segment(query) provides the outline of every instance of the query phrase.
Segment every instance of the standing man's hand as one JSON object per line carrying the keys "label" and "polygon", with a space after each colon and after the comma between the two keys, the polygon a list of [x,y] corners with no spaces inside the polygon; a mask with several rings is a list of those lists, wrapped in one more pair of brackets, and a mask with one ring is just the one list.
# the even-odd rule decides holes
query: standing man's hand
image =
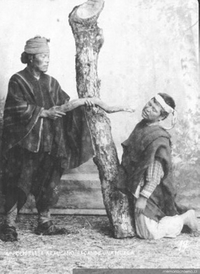
{"label": "standing man's hand", "polygon": [[57,106],[53,107],[47,110],[43,109],[41,114],[40,117],[44,118],[48,118],[54,120],[63,116],[63,115],[67,115],[64,112],[60,111],[59,107],[55,107]]}
{"label": "standing man's hand", "polygon": [[140,215],[138,214],[143,214],[146,207],[147,202],[147,198],[143,197],[144,196],[139,196],[139,197],[136,202],[135,207],[135,214]]}
{"label": "standing man's hand", "polygon": [[93,98],[85,98],[85,106],[89,108],[92,107],[96,106],[95,105],[92,99]]}

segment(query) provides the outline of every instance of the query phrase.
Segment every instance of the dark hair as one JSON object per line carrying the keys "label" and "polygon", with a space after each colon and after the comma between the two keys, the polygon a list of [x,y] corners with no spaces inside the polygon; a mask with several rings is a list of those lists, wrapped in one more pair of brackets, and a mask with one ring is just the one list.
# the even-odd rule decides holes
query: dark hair
{"label": "dark hair", "polygon": [[[164,100],[166,103],[167,104],[174,109],[175,109],[176,106],[175,103],[174,99],[172,97],[165,93],[158,93]],[[161,114],[163,117],[163,119],[167,118],[167,117],[169,114],[165,111],[163,110],[161,113]]]}
{"label": "dark hair", "polygon": [[32,59],[33,61],[34,55],[33,54],[29,54],[25,52],[24,51],[21,55],[21,62],[24,64],[28,64],[29,65],[31,61]]}
{"label": "dark hair", "polygon": [[176,106],[175,103],[174,99],[172,97],[165,93],[158,93],[164,100],[166,103],[167,104],[174,109],[175,109]]}

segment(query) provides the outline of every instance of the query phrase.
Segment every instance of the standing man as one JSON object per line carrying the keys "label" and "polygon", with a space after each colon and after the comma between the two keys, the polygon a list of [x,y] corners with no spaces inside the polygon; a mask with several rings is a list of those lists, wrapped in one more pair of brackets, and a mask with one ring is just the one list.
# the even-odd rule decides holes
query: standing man
{"label": "standing man", "polygon": [[85,98],[69,101],[69,97],[61,88],[57,80],[46,74],[49,63],[49,52],[48,39],[38,36],[27,41],[24,50],[21,56],[21,62],[28,65],[25,69],[13,75],[9,82],[8,92],[4,112],[4,118],[2,142],[3,166],[2,187],[2,191],[5,197],[5,217],[3,225],[0,232],[0,238],[4,241],[17,241],[17,235],[15,221],[17,213],[25,203],[30,192],[34,195],[38,212],[38,225],[36,229],[36,234],[52,235],[66,233],[65,229],[61,229],[55,226],[51,220],[49,210],[58,200],[60,178],[65,169],[73,168],[89,160],[93,155],[93,148],[90,135],[84,113],[84,107],[80,108],[82,105],[90,106],[94,105],[90,99]]}
{"label": "standing man", "polygon": [[126,178],[125,183],[119,181],[118,187],[132,194],[134,198],[135,216],[135,225],[136,233],[140,238],[149,239],[158,239],[164,237],[175,237],[181,233],[184,225],[188,226],[192,232],[197,232],[198,228],[197,221],[194,210],[189,210],[179,216],[179,211],[175,202],[175,190],[173,185],[171,155],[171,138],[169,134],[159,123],[171,115],[172,128],[174,126],[176,113],[175,108],[175,103],[172,97],[164,93],[159,93],[146,104],[142,112],[142,121],[138,123],[128,139],[122,144],[124,151],[122,157],[122,167]]}

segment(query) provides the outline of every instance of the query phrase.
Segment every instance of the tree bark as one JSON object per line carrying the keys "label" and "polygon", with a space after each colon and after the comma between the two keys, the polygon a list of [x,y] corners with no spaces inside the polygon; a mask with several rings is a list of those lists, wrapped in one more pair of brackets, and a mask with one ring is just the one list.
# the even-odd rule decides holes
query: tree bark
{"label": "tree bark", "polygon": [[[112,138],[110,120],[106,115],[102,107],[97,107],[87,110],[86,115],[90,129],[96,154],[94,158],[94,161],[98,168],[104,204],[113,232],[113,236],[117,238],[133,237],[135,234],[133,216],[132,198],[124,194],[116,189],[115,185],[120,167],[119,161],[116,148]],[[100,97],[100,82],[97,71],[98,54],[103,44],[103,31],[97,26],[97,20],[103,8],[104,4],[104,0],[88,0],[87,2],[73,9],[69,16],[69,22],[75,39],[76,49],[76,72],[77,90],[79,98],[92,97]]]}

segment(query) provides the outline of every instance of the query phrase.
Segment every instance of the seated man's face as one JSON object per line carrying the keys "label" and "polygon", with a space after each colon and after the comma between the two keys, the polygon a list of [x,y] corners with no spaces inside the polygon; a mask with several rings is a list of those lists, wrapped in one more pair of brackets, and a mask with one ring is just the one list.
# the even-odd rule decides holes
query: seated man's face
{"label": "seated man's face", "polygon": [[142,111],[142,117],[146,120],[150,122],[155,122],[160,120],[162,116],[161,115],[162,108],[160,104],[154,99],[156,98],[152,98],[144,107]]}

